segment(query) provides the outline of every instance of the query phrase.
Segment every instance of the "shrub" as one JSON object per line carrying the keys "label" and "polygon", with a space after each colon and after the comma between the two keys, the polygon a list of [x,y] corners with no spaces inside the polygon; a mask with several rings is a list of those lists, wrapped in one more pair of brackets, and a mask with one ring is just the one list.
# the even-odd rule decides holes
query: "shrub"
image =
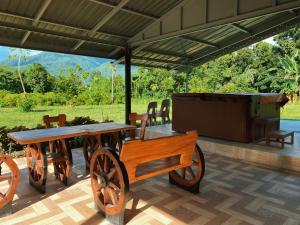
{"label": "shrub", "polygon": [[94,120],[89,117],[75,117],[73,120],[69,121],[66,122],[66,125],[69,126],[81,125],[90,124],[98,123],[98,121]]}
{"label": "shrub", "polygon": [[20,98],[20,94],[15,94],[9,93],[5,95],[4,94],[3,99],[1,96],[0,105],[2,107],[16,107],[17,105],[17,103]]}
{"label": "shrub", "polygon": [[35,103],[32,97],[25,95],[23,96],[18,100],[18,104],[17,105],[19,110],[23,112],[28,112],[32,110],[35,104]]}

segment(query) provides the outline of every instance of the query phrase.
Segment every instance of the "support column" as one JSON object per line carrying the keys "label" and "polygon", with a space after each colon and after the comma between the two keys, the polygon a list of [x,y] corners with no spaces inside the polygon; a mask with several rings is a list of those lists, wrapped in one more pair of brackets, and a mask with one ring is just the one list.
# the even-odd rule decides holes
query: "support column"
{"label": "support column", "polygon": [[128,124],[130,123],[129,119],[129,115],[131,112],[131,50],[130,48],[126,48],[125,51],[125,120],[126,124]]}

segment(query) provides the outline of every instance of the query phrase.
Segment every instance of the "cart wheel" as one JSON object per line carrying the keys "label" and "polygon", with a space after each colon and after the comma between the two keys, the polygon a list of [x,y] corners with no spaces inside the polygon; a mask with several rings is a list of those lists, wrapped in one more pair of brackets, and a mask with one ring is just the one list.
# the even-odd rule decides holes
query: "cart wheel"
{"label": "cart wheel", "polygon": [[[70,163],[68,158],[67,149],[64,152],[64,143],[60,140],[54,142],[53,149],[54,154],[59,157],[57,159],[53,158],[54,173],[56,178],[62,182],[63,184],[67,185],[67,178],[70,172]],[[61,159],[62,156],[65,159]]]}
{"label": "cart wheel", "polygon": [[90,136],[91,137],[86,137],[84,138],[83,149],[83,153],[85,160],[86,164],[86,168],[89,172],[90,168],[90,163],[92,156],[93,155],[96,143],[96,141],[94,137]]}
{"label": "cart wheel", "polygon": [[199,185],[204,175],[205,171],[205,161],[203,153],[199,146],[196,144],[194,153],[192,158],[193,162],[192,165],[184,168],[172,171],[169,174],[169,179],[170,183],[177,185],[182,188],[193,193],[199,193]]}
{"label": "cart wheel", "polygon": [[0,157],[0,183],[5,182],[9,184],[5,190],[1,188],[0,191],[0,209],[3,208],[12,201],[15,193],[16,192],[19,181],[20,173],[17,164],[8,156],[3,155],[1,156]]}
{"label": "cart wheel", "polygon": [[37,190],[44,194],[45,190],[45,186],[47,177],[47,159],[45,154],[43,154],[41,147],[36,145],[29,145],[31,146],[27,146],[26,151],[27,164],[29,175],[29,180],[30,184],[34,186]]}
{"label": "cart wheel", "polygon": [[106,149],[99,148],[99,149],[95,151],[92,157],[91,162],[90,174],[91,178],[91,183],[95,202],[99,209],[100,209],[108,216],[112,216],[119,215],[123,214],[125,208],[127,196],[129,189],[129,185],[127,173],[125,168],[122,162],[118,158],[115,153],[111,152]]}

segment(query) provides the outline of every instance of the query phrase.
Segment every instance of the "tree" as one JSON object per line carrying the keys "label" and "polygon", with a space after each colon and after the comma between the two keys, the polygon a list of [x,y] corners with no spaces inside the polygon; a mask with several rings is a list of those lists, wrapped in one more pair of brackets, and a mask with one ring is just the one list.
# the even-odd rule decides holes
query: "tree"
{"label": "tree", "polygon": [[28,68],[24,71],[25,77],[25,82],[29,87],[31,92],[40,93],[44,93],[49,92],[53,90],[54,83],[54,79],[42,65],[38,63],[34,63],[27,67]]}
{"label": "tree", "polygon": [[17,75],[17,74],[14,73],[12,69],[5,67],[0,67],[0,90],[5,90],[10,92],[17,93],[22,92],[22,88],[21,88],[19,79]]}

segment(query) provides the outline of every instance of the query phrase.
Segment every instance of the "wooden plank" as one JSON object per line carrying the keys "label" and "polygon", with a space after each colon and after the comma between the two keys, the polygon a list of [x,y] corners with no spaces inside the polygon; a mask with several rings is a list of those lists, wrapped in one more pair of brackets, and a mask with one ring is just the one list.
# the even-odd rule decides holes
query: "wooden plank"
{"label": "wooden plank", "polygon": [[[193,131],[186,134],[159,138],[150,140],[137,140],[126,142],[123,146],[121,152],[120,159],[124,164],[126,168],[128,175],[130,183],[134,182],[138,180],[145,179],[154,176],[176,169],[186,167],[191,165],[192,161],[192,155],[195,149],[196,142],[197,138],[197,131]],[[142,164],[153,161],[166,158],[172,157],[173,156],[180,156],[179,164],[170,166],[166,164],[159,170],[149,172],[140,176],[137,176],[137,167]]]}
{"label": "wooden plank", "polygon": [[135,129],[135,126],[113,123],[100,123],[98,124],[84,125],[65,127],[42,129],[25,131],[8,133],[8,137],[13,140],[20,144],[30,144],[57,140],[74,137],[83,136],[95,135],[105,133],[111,133],[120,131],[127,130]]}

